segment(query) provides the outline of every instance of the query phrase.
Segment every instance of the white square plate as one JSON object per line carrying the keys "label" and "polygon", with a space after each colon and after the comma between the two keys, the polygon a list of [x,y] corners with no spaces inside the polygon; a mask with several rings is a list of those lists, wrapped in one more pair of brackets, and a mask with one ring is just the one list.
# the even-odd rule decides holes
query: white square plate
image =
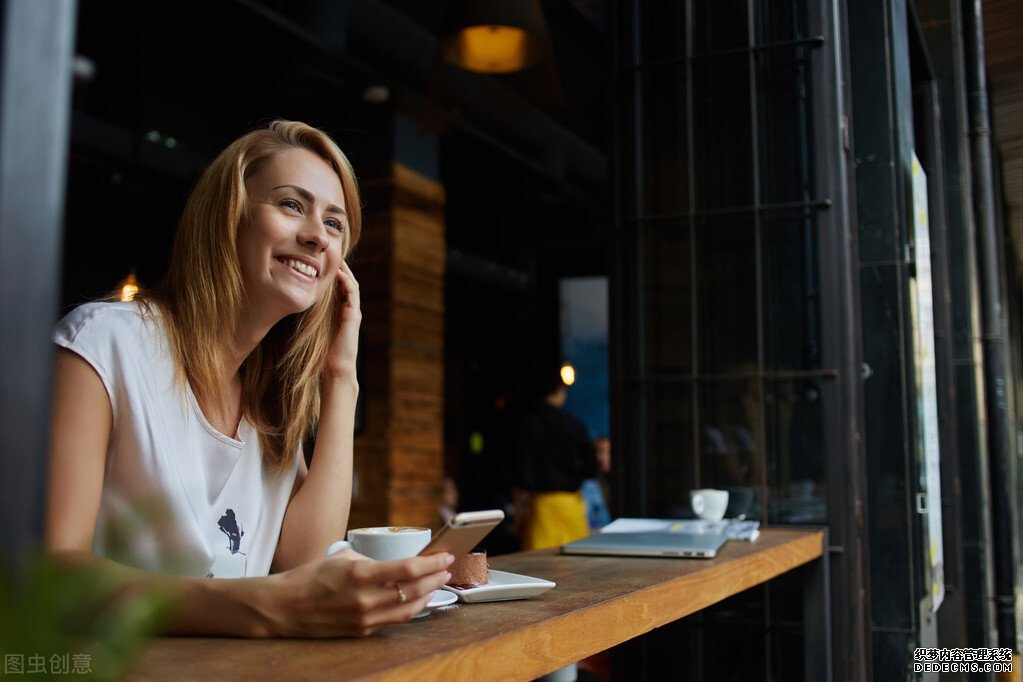
{"label": "white square plate", "polygon": [[489,583],[476,588],[466,589],[461,589],[446,585],[441,588],[457,595],[459,600],[466,603],[472,603],[524,599],[538,595],[556,586],[556,583],[547,580],[491,569],[489,573]]}

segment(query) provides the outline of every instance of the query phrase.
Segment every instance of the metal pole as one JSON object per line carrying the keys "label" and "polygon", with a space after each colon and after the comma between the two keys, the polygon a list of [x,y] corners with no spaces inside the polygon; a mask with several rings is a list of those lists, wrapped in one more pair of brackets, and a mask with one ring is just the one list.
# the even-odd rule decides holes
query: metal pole
{"label": "metal pole", "polygon": [[982,307],[982,335],[987,423],[994,567],[996,620],[999,646],[1016,650],[1016,631],[1014,609],[1014,584],[1012,553],[1012,512],[1008,430],[1009,424],[1005,349],[1004,345],[997,227],[996,222],[989,104],[987,94],[981,0],[973,0],[963,5],[963,19],[972,162],[974,207],[977,229],[976,236]]}

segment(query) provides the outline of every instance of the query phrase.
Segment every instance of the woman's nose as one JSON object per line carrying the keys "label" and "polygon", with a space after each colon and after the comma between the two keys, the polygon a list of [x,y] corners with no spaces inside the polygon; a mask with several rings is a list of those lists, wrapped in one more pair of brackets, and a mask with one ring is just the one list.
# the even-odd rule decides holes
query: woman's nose
{"label": "woman's nose", "polygon": [[329,240],[326,230],[327,229],[322,223],[315,219],[311,219],[304,222],[303,227],[299,235],[299,240],[305,245],[322,251],[326,250]]}

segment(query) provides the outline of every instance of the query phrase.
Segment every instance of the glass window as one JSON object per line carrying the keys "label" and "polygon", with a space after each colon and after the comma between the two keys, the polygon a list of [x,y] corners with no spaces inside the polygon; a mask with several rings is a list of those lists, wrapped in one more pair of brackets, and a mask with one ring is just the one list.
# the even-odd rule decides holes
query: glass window
{"label": "glass window", "polygon": [[694,22],[694,54],[700,54],[748,46],[747,0],[713,0],[693,2]]}
{"label": "glass window", "polygon": [[643,119],[637,116],[639,112],[636,103],[640,99],[643,80],[643,72],[639,70],[632,70],[619,75],[615,82],[615,89],[620,101],[629,103],[629,106],[619,106],[619,112],[621,124],[614,129],[615,145],[623,151],[620,157],[622,176],[631,180],[621,191],[622,217],[626,219],[633,219],[643,212],[643,193],[644,156],[639,142],[645,134],[642,123]]}
{"label": "glass window", "polygon": [[753,160],[750,97],[750,75],[749,56],[744,52],[694,60],[692,68],[693,80],[693,119],[694,167],[700,171],[694,174],[697,210],[753,205]]}
{"label": "glass window", "polygon": [[735,372],[737,367],[755,365],[757,360],[757,306],[756,249],[752,215],[703,218],[698,224],[696,236],[696,275],[697,338],[699,362],[698,371],[702,374]]}
{"label": "glass window", "polygon": [[[728,517],[744,516],[771,524],[827,524],[827,455],[824,419],[835,420],[835,368],[824,367],[821,288],[834,274],[821,269],[820,229],[834,218],[822,206],[827,187],[819,187],[817,127],[831,123],[814,115],[816,87],[836,87],[821,74],[820,3],[798,0],[640,0],[643,30],[619,35],[625,43],[636,38],[644,42],[633,51],[636,88],[620,99],[619,120],[633,126],[622,139],[622,204],[626,205],[628,246],[636,261],[623,268],[625,315],[635,314],[643,324],[622,323],[618,340],[637,385],[623,385],[624,429],[645,441],[645,451],[632,472],[643,490],[642,514],[666,518],[691,516],[688,492],[698,486],[729,490]],[[768,676],[779,679],[802,676],[802,584],[799,579],[774,581],[686,620],[672,640],[703,661],[727,662],[724,668],[698,669],[692,678]],[[751,645],[743,658],[725,655],[737,637]]]}
{"label": "glass window", "polygon": [[760,518],[761,505],[756,493],[764,479],[764,447],[761,380],[754,366],[736,367],[736,374],[727,378],[701,381],[699,387],[700,487],[726,488],[730,494],[728,513],[734,515],[745,514],[752,518]]}
{"label": "glass window", "polygon": [[811,200],[815,198],[814,171],[813,121],[811,112],[810,89],[813,47],[797,46],[761,51],[756,56],[758,136],[760,203],[765,204]]}
{"label": "glass window", "polygon": [[826,522],[825,486],[826,450],[824,420],[824,392],[821,378],[766,380],[764,400],[766,448],[769,465],[768,478],[770,500],[769,522],[776,523],[813,524]]}
{"label": "glass window", "polygon": [[757,44],[763,44],[805,38],[820,32],[819,28],[812,25],[813,21],[810,15],[808,0],[755,0],[754,5],[755,28]]}
{"label": "glass window", "polygon": [[[686,4],[677,0],[648,0],[639,4],[642,39],[642,59],[644,63],[663,60],[680,59],[686,56]],[[634,3],[621,3],[631,7]]]}
{"label": "glass window", "polygon": [[668,374],[692,373],[692,292],[690,258],[690,231],[685,221],[662,221],[643,225],[644,293],[644,325],[645,371],[649,374]]}
{"label": "glass window", "polygon": [[692,408],[692,383],[685,381],[651,383],[646,390],[647,408],[646,487],[648,491],[648,507],[652,516],[666,518],[676,518],[686,515],[689,507],[688,491],[695,487],[693,447]]}
{"label": "glass window", "polygon": [[686,114],[686,65],[683,61],[664,65],[642,69],[634,75],[640,88],[642,133],[638,140],[642,180],[637,188],[641,200],[634,215],[659,215],[685,213],[689,206],[689,173],[688,118]]}
{"label": "glass window", "polygon": [[817,211],[812,208],[766,212],[761,219],[761,277],[763,296],[763,316],[769,323],[764,325],[764,363],[767,371],[817,370],[821,368],[820,290],[820,275],[818,265]]}

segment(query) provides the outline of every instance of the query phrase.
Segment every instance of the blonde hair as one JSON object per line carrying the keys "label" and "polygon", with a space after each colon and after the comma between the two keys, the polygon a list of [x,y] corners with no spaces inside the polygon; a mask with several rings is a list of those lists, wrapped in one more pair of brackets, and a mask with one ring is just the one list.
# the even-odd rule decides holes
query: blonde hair
{"label": "blonde hair", "polygon": [[[202,405],[224,406],[228,388],[221,383],[225,362],[225,339],[234,339],[234,327],[246,302],[236,246],[239,228],[248,205],[244,181],[280,152],[292,148],[307,149],[327,161],[341,181],[348,224],[343,252],[347,255],[358,240],[361,229],[361,207],[357,182],[351,163],[331,138],[321,131],[301,122],[275,120],[266,127],[247,133],[224,149],[202,174],[187,200],[177,231],[167,274],[160,286],[135,298],[148,310],[154,302],[162,312],[180,381],[187,381]],[[265,464],[274,471],[285,471],[291,464],[301,442],[315,426],[320,408],[320,379],[327,362],[327,351],[341,321],[336,278],[325,296],[304,312],[286,317],[273,328],[245,360],[241,370],[243,414],[258,431]]]}

